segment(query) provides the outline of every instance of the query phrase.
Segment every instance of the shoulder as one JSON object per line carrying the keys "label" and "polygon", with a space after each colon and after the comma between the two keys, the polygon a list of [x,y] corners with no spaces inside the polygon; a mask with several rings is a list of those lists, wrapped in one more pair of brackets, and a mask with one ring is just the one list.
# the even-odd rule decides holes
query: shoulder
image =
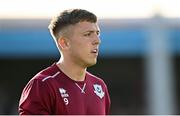
{"label": "shoulder", "polygon": [[104,83],[103,79],[99,78],[101,77],[96,76],[89,72],[86,73],[87,75],[88,80],[90,80],[94,82],[95,83],[97,83],[102,84],[106,86],[105,81]]}
{"label": "shoulder", "polygon": [[[56,69],[56,68],[55,64],[52,65],[44,69],[38,73],[33,77],[32,77],[26,85],[24,89],[26,90],[27,88],[27,90],[30,89],[34,90],[36,88],[38,89],[42,89],[44,88],[49,89],[53,91],[57,84],[56,85],[57,81],[56,80],[60,73],[60,70]],[[32,89],[33,87],[34,89]]]}
{"label": "shoulder", "polygon": [[[19,112],[24,112],[28,111],[33,114],[36,112],[38,113],[42,112],[51,111],[47,106],[46,108],[46,104],[50,105],[48,106],[53,106],[53,102],[56,95],[55,91],[53,86],[51,86],[55,83],[52,81],[47,81],[48,79],[55,78],[57,74],[58,74],[56,70],[53,69],[53,66],[51,66],[43,70],[37,74],[27,83],[22,92],[21,97],[19,103]],[[27,109],[29,110],[24,110]]]}
{"label": "shoulder", "polygon": [[24,88],[23,91],[24,94],[29,93],[33,94],[38,93],[47,93],[47,88],[50,93],[51,90],[52,92],[56,81],[55,80],[55,79],[60,72],[55,68],[54,63],[52,66],[48,67],[47,68],[43,70],[38,73],[30,80],[29,81]]}
{"label": "shoulder", "polygon": [[56,64],[54,64],[44,69],[35,75],[31,80],[34,80],[44,82],[48,80],[50,80],[57,77],[60,73],[60,72],[57,67]]}

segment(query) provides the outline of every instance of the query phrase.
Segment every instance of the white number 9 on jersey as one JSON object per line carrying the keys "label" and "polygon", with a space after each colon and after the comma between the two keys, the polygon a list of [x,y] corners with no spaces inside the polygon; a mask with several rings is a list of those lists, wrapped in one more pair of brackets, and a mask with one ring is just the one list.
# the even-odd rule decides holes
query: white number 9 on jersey
{"label": "white number 9 on jersey", "polygon": [[67,105],[68,105],[69,102],[67,98],[62,99],[64,100],[66,106]]}

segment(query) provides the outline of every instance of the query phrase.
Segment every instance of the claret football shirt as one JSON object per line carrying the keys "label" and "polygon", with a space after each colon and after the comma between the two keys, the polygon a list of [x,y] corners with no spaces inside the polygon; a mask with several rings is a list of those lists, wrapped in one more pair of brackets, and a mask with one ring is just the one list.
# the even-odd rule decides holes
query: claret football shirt
{"label": "claret football shirt", "polygon": [[83,81],[75,81],[70,78],[61,71],[55,63],[53,65],[43,70],[36,75],[31,79],[23,90],[19,104],[19,114],[22,115],[31,115],[35,114],[54,115],[60,114],[65,115],[104,115],[109,114],[110,106],[110,99],[107,88],[103,80],[93,75],[88,72],[86,74],[85,80]]}

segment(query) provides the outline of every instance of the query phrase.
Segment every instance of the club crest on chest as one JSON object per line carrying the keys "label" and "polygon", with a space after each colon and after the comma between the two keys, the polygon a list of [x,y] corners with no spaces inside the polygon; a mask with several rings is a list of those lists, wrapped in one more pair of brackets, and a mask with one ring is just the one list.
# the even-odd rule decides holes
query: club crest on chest
{"label": "club crest on chest", "polygon": [[103,98],[105,93],[104,92],[102,89],[102,86],[98,84],[95,84],[93,85],[94,89],[94,93],[99,97],[102,99]]}

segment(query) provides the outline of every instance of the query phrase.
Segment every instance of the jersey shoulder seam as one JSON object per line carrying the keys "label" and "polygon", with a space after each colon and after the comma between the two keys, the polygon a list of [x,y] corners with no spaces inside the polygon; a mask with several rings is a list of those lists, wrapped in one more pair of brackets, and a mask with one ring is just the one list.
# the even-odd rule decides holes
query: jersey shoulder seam
{"label": "jersey shoulder seam", "polygon": [[58,72],[57,72],[53,75],[46,76],[42,79],[42,83],[43,82],[51,78],[55,78],[56,76],[60,74],[59,70]]}

